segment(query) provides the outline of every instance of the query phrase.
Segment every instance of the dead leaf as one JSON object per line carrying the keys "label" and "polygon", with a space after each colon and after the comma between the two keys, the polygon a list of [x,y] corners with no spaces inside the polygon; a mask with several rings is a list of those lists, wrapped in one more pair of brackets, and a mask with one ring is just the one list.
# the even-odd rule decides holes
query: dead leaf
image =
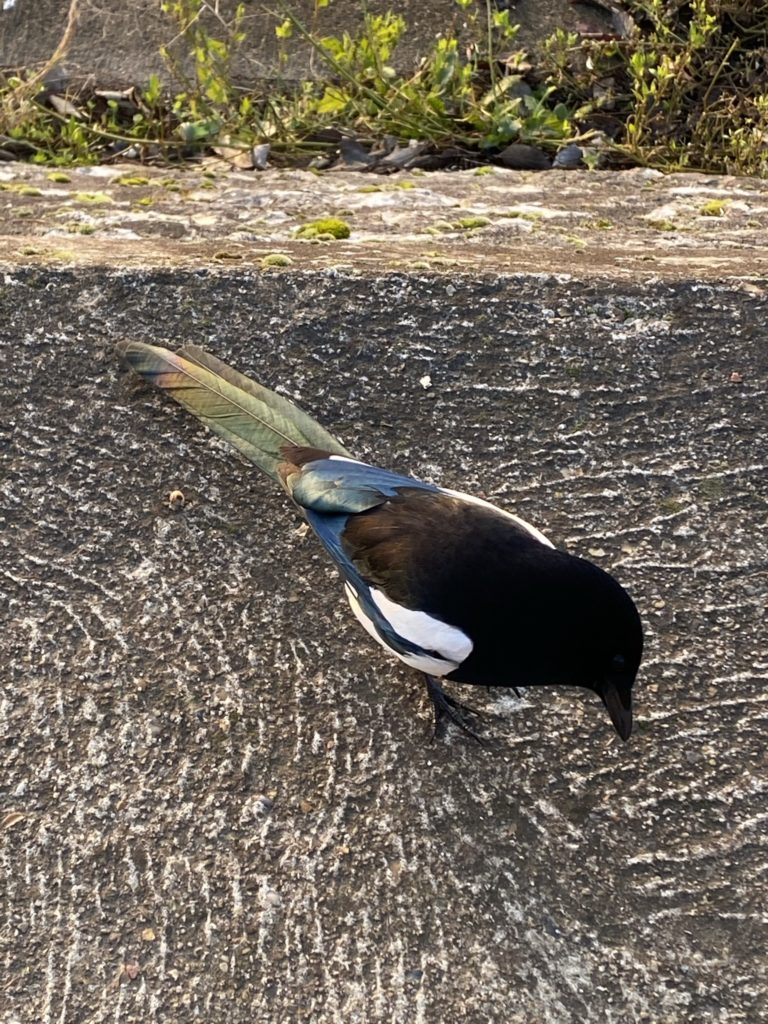
{"label": "dead leaf", "polygon": [[239,169],[248,170],[253,169],[254,165],[254,156],[252,150],[229,146],[214,146],[212,151],[235,168]]}
{"label": "dead leaf", "polygon": [[0,828],[5,829],[9,829],[24,819],[26,816],[23,812],[17,811],[10,811],[4,816],[0,822]]}
{"label": "dead leaf", "polygon": [[65,97],[54,94],[48,95],[48,101],[53,108],[59,114],[64,117],[70,117],[79,120],[83,120],[83,115],[81,111]]}

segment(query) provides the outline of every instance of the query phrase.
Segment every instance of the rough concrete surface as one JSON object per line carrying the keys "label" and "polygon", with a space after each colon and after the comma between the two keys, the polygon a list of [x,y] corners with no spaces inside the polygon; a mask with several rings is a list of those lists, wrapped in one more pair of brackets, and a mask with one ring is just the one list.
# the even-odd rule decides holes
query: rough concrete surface
{"label": "rough concrete surface", "polygon": [[[241,28],[246,36],[233,65],[236,78],[249,83],[264,76],[286,78],[311,75],[317,71],[317,56],[298,32],[284,44],[288,61],[281,64],[274,30],[289,10],[320,37],[359,31],[365,9],[377,14],[389,10],[403,15],[408,27],[393,57],[402,68],[412,66],[433,46],[437,31],[451,31],[465,41],[485,29],[484,10],[477,20],[478,29],[472,29],[468,16],[453,0],[385,0],[363,4],[356,0],[335,0],[316,17],[314,0],[289,0],[280,4],[247,2]],[[93,75],[99,84],[125,85],[144,84],[152,73],[167,77],[167,68],[159,54],[160,46],[169,45],[178,58],[184,57],[184,47],[179,40],[179,26],[170,14],[163,14],[158,0],[130,0],[121,4],[105,4],[97,0],[79,0],[76,29],[64,62],[57,72],[75,79]],[[67,21],[71,0],[4,0],[0,7],[0,66],[27,67],[47,61],[57,47]],[[513,23],[521,25],[517,43],[530,49],[558,28],[574,31],[599,32],[611,29],[611,14],[591,3],[571,3],[566,0],[518,0],[508,5]],[[203,23],[214,38],[228,39],[226,26],[230,25],[239,0],[217,0],[203,7]]]}
{"label": "rough concrete surface", "polygon": [[[19,163],[0,165],[0,248],[11,261],[105,265],[209,267],[216,264],[259,267],[264,256],[274,252],[290,257],[295,268],[444,269],[485,269],[491,272],[569,272],[609,278],[711,280],[765,276],[768,272],[768,181],[687,173],[665,176],[654,170],[638,169],[615,173],[578,171],[521,172],[498,168],[385,176],[347,171],[312,172],[272,169],[262,173],[234,171],[222,160],[208,160],[173,170],[126,163],[53,172]],[[311,244],[294,237],[301,226],[325,216],[340,218],[350,226],[350,240]]]}
{"label": "rough concrete surface", "polygon": [[[459,268],[378,271],[297,266],[276,274],[197,259],[186,266],[125,265],[123,243],[83,237],[92,257],[6,256],[1,295],[0,643],[2,758],[0,774],[0,1023],[150,1022],[481,1024],[757,1024],[768,1020],[766,726],[766,281],[749,246],[719,279],[710,264],[703,278],[646,267],[570,265],[523,273]],[[500,712],[487,750],[458,735],[431,743],[430,714],[417,678],[369,642],[345,608],[334,573],[278,492],[173,404],[135,382],[115,362],[113,342],[129,337],[169,344],[196,341],[303,403],[364,457],[490,497],[541,527],[557,542],[610,568],[635,596],[647,630],[647,652],[638,686],[636,734],[624,746],[588,694],[527,690],[520,701],[500,691],[467,696]],[[464,253],[458,237],[444,251]]]}

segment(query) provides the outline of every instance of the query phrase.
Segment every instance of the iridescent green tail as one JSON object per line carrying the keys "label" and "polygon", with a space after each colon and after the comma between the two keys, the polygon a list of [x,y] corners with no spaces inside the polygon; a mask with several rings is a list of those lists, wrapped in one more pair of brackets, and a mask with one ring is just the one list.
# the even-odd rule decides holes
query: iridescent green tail
{"label": "iridescent green tail", "polygon": [[342,456],[351,457],[348,451],[321,426],[294,404],[245,376],[195,345],[186,345],[176,352],[139,342],[122,342],[117,347],[118,354],[141,376],[170,394],[174,399],[276,481],[277,465],[284,461],[279,451],[282,446],[292,444],[318,448]]}

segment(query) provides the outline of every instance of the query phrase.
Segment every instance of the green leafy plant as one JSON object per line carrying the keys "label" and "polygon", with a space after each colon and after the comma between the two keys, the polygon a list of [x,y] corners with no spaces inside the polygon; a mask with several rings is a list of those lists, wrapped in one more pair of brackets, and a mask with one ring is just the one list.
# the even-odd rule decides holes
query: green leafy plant
{"label": "green leafy plant", "polygon": [[71,0],[63,38],[47,65],[35,73],[0,74],[0,116],[7,147],[31,162],[54,165],[91,163],[127,152],[140,158],[195,154],[217,145],[248,150],[256,143],[270,141],[272,159],[305,160],[341,133],[374,143],[389,135],[404,143],[414,139],[434,149],[453,147],[480,160],[517,141],[554,151],[568,141],[586,143],[581,160],[588,166],[642,163],[666,169],[687,168],[768,175],[768,92],[764,72],[768,23],[768,3],[751,0],[617,0],[616,9],[625,20],[622,32],[607,38],[582,38],[559,29],[544,44],[534,66],[518,46],[508,10],[499,11],[492,0],[456,0],[456,22],[445,26],[410,70],[398,58],[398,48],[408,29],[404,17],[391,11],[363,12],[357,27],[333,36],[323,31],[324,10],[331,0],[314,0],[307,24],[287,11],[272,12],[281,65],[288,61],[288,47],[304,47],[312,55],[314,78],[297,84],[271,82],[268,89],[243,89],[235,81],[234,63],[245,36],[245,5],[240,3],[226,19],[215,0],[162,0],[170,41],[160,50],[167,69],[166,85],[156,76],[122,96],[82,92],[53,105],[43,88],[46,72],[62,59],[73,35],[79,0]]}
{"label": "green leafy plant", "polygon": [[[553,90],[545,85],[530,87],[516,71],[516,64],[523,65],[526,56],[520,51],[508,52],[518,29],[509,22],[509,11],[497,12],[491,3],[474,0],[456,0],[476,29],[477,41],[470,45],[461,45],[454,27],[438,36],[413,73],[407,75],[394,68],[394,52],[407,27],[401,15],[366,13],[358,34],[346,32],[339,36],[322,36],[307,28],[296,16],[286,17],[275,29],[279,39],[300,37],[313,49],[328,77],[318,88],[305,88],[287,100],[290,116],[282,120],[291,124],[295,132],[326,126],[344,126],[348,130],[374,136],[388,134],[438,144],[451,143],[484,150],[517,139],[544,144],[570,136],[573,126],[565,103],[549,103]],[[485,26],[481,32],[479,11],[486,13]],[[505,72],[501,74],[500,51],[504,50]]]}
{"label": "green leafy plant", "polygon": [[579,41],[575,36],[557,33],[545,44],[542,70],[546,71],[557,95],[574,108],[574,117],[584,126],[606,131],[614,141],[614,157],[667,169],[690,168],[763,175],[768,174],[768,89],[764,77],[765,41],[768,36],[768,4],[744,0],[626,0],[622,6],[634,20],[634,27],[622,39]]}
{"label": "green leafy plant", "polygon": [[[239,4],[230,22],[225,22],[218,13],[218,5],[211,6],[204,0],[167,0],[161,6],[176,29],[175,39],[160,51],[178,91],[168,94],[157,75],[151,75],[144,89],[134,88],[132,101],[79,95],[71,97],[70,109],[64,114],[45,102],[41,86],[46,69],[33,75],[0,77],[0,115],[11,143],[33,162],[63,165],[92,163],[135,142],[141,151],[196,151],[219,138],[224,127],[233,132],[252,115],[251,99],[241,96],[232,81],[232,59],[245,37],[241,27],[245,7]],[[79,0],[71,0],[70,19],[64,38],[46,67],[52,67],[63,55],[70,40]],[[212,22],[218,25],[218,34],[208,28]]]}

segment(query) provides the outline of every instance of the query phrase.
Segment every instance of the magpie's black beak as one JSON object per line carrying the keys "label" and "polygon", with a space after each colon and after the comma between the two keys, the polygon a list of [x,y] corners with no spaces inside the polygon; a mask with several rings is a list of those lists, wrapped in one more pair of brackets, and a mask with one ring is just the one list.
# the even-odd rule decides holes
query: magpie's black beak
{"label": "magpie's black beak", "polygon": [[630,688],[620,688],[610,681],[606,681],[599,691],[601,697],[613,724],[622,739],[626,741],[630,737],[633,722],[632,709],[632,696]]}

